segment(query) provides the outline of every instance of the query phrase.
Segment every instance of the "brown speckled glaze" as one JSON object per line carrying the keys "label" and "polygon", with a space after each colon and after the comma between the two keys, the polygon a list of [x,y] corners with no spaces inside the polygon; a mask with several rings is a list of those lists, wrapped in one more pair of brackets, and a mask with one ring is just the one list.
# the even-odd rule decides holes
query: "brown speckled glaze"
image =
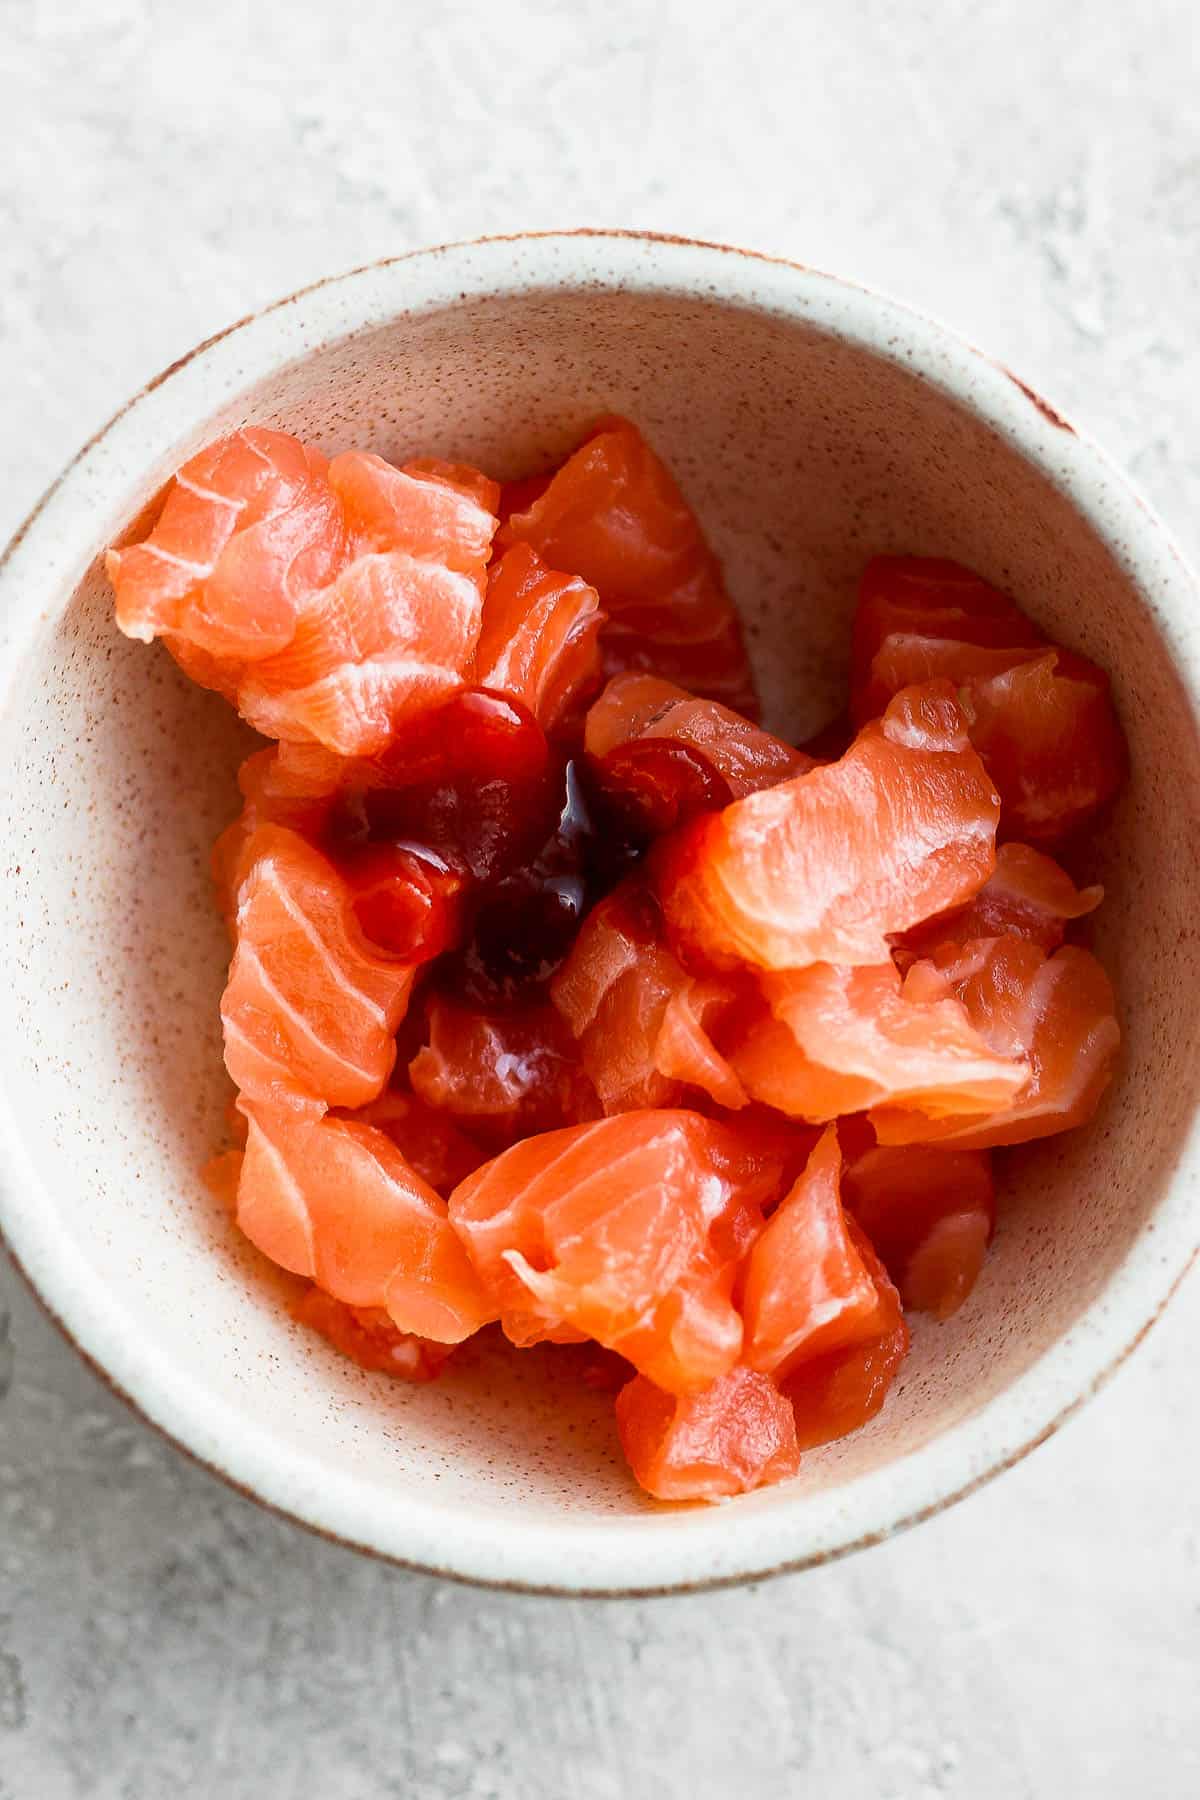
{"label": "brown speckled glaze", "polygon": [[[404,1560],[483,1580],[580,1590],[649,1589],[731,1579],[832,1555],[922,1515],[1016,1458],[1087,1394],[1160,1307],[1193,1251],[1200,941],[1194,922],[1200,788],[1194,590],[1158,525],[1093,449],[1020,383],[924,321],[842,283],[765,260],[681,242],[590,234],[508,240],[429,253],[319,286],[224,334],[158,380],[82,455],[25,530],[1,577],[2,937],[9,1001],[1,1028],[4,1225],[32,1281],[83,1348],[161,1426],[226,1475],[313,1525]],[[796,1482],[715,1511],[661,1509],[637,1494],[618,1455],[609,1397],[585,1389],[548,1354],[469,1346],[441,1383],[413,1389],[359,1372],[289,1323],[272,1277],[199,1184],[196,1169],[220,1140],[226,1099],[216,1009],[227,948],[210,904],[205,864],[213,836],[235,809],[234,770],[250,739],[220,701],[189,686],[164,654],[119,638],[95,553],[143,510],[170,470],[205,439],[242,420],[279,424],[323,445],[463,456],[504,477],[550,462],[604,409],[630,413],[676,470],[721,556],[744,615],[772,725],[801,737],[822,724],[844,691],[849,613],[861,563],[879,549],[953,555],[1014,592],[1049,632],[1110,668],[1133,755],[1133,778],[1089,870],[1109,888],[1097,941],[1122,990],[1127,1044],[1120,1081],[1093,1128],[1011,1159],[997,1243],[973,1301],[946,1326],[920,1325],[899,1389],[875,1427],[808,1460]]]}

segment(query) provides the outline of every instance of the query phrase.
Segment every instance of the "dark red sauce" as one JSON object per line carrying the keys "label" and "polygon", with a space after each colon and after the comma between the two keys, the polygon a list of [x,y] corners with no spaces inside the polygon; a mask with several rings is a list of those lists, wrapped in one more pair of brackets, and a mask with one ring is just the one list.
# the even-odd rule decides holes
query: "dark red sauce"
{"label": "dark red sauce", "polygon": [[420,731],[398,740],[370,776],[373,784],[341,804],[331,830],[333,853],[356,891],[355,912],[364,934],[383,950],[417,964],[437,960],[429,975],[435,987],[461,1002],[483,1008],[510,1007],[536,1000],[569,950],[586,911],[619,880],[640,854],[641,846],[617,820],[597,813],[577,761],[549,742],[529,711],[509,697],[469,688],[423,719]]}

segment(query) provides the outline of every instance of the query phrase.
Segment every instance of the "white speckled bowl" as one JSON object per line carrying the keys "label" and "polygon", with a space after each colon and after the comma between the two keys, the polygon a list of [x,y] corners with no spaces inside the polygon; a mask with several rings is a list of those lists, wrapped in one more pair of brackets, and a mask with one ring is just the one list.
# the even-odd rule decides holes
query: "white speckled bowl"
{"label": "white speckled bowl", "polygon": [[[804,269],[714,247],[617,233],[486,241],[407,257],[317,285],[204,344],[139,395],[72,464],[10,547],[0,578],[0,744],[5,875],[0,910],[7,1001],[0,1022],[0,1223],[32,1284],[87,1357],[176,1442],[249,1492],[314,1527],[403,1562],[474,1579],[572,1591],[657,1590],[743,1578],[826,1559],[931,1513],[1026,1453],[1088,1396],[1154,1320],[1195,1253],[1200,940],[1195,924],[1196,845],[1200,844],[1199,615],[1195,585],[1159,523],[1104,458],[1014,378],[937,326],[865,291]],[[1123,995],[1128,1048],[1120,1081],[1090,1130],[1012,1158],[994,1253],[972,1302],[947,1326],[921,1326],[899,1388],[873,1428],[808,1461],[794,1483],[713,1510],[657,1508],[634,1490],[618,1455],[609,1399],[560,1380],[552,1356],[473,1353],[439,1384],[415,1389],[360,1373],[289,1323],[266,1272],[200,1185],[196,1170],[221,1137],[226,1089],[216,1019],[226,949],[206,889],[210,839],[235,809],[233,771],[248,738],[219,700],[187,685],[164,653],[119,638],[97,557],[199,443],[243,420],[273,423],[337,447],[460,455],[509,476],[562,452],[592,415],[615,408],[635,417],[676,470],[723,559],[744,614],[774,724],[803,736],[842,693],[853,582],[870,552],[904,550],[956,556],[1014,592],[1048,630],[1109,667],[1132,749],[1133,780],[1096,857],[1109,894],[1097,937]]]}

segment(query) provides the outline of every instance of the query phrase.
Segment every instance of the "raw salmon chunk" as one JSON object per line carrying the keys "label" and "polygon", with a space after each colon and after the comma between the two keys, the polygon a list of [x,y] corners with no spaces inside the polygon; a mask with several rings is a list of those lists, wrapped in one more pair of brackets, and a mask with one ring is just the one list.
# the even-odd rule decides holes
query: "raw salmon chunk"
{"label": "raw salmon chunk", "polygon": [[879,713],[902,687],[942,675],[961,689],[971,737],[1002,797],[1004,835],[1046,843],[1071,833],[1111,798],[1125,775],[1126,752],[1104,673],[1085,659],[1048,642],[1008,597],[957,565],[902,558],[876,558],[863,575],[855,624],[852,687],[854,716],[860,722]]}
{"label": "raw salmon chunk", "polygon": [[532,1138],[514,1146],[466,1180],[451,1197],[450,1214],[484,1283],[497,1299],[504,1329],[516,1343],[530,1343],[566,1327],[617,1351],[662,1387],[676,1393],[694,1393],[731,1369],[741,1350],[742,1323],[730,1297],[738,1261],[762,1225],[761,1207],[779,1188],[780,1162],[734,1130],[686,1111],[642,1111]]}
{"label": "raw salmon chunk", "polygon": [[950,991],[927,992],[919,977],[902,977],[891,963],[854,969],[825,963],[763,977],[762,989],[771,1013],[754,1020],[729,1053],[734,1070],[750,1095],[792,1116],[818,1122],[885,1103],[919,1106],[930,1118],[970,1116],[1009,1105],[1025,1088],[1031,1072],[1018,1046],[1012,1055],[994,1046],[974,1025],[966,1009]]}
{"label": "raw salmon chunk", "polygon": [[687,977],[685,983],[671,992],[654,1042],[655,1065],[660,1074],[698,1097],[705,1096],[725,1111],[738,1111],[748,1105],[749,1097],[735,1071],[714,1040],[713,1033],[727,1019],[738,1003],[739,996],[731,981]]}
{"label": "raw salmon chunk", "polygon": [[888,936],[971,898],[993,872],[999,799],[966,735],[965,720],[948,683],[936,682],[898,694],[882,718],[867,725],[842,759],[748,797],[696,823],[672,842],[659,867],[659,890],[669,928],[677,939],[722,967],[739,960],[766,969],[796,969],[818,960],[852,965],[884,963],[889,955]]}
{"label": "raw salmon chunk", "polygon": [[329,483],[327,459],[285,433],[249,426],[213,443],[187,462],[170,484],[158,518],[144,541],[108,553],[105,565],[116,592],[116,622],[126,635],[148,642],[162,636],[173,651],[193,649],[198,653],[187,671],[206,685],[230,688],[242,666],[281,650],[291,639],[299,613],[309,593],[329,580],[347,555],[347,534],[339,497]]}
{"label": "raw salmon chunk", "polygon": [[1001,795],[1005,835],[1040,842],[1052,842],[1077,829],[1111,799],[1125,778],[1127,759],[1123,736],[1112,704],[1107,676],[1089,661],[1057,648],[1043,655],[969,684],[963,701],[970,720],[970,735]]}
{"label": "raw salmon chunk", "polygon": [[1047,650],[1044,645],[1006,648],[923,636],[913,633],[888,636],[871,663],[871,683],[861,703],[860,723],[881,713],[892,696],[907,686],[938,679],[948,680],[959,690],[973,691],[975,684],[1003,674],[1024,663],[1034,661]]}
{"label": "raw salmon chunk", "polygon": [[816,1146],[802,1175],[772,1215],[748,1254],[741,1283],[740,1304],[745,1326],[744,1360],[749,1366],[781,1379],[805,1359],[877,1337],[886,1322],[878,1290],[859,1246],[861,1238],[843,1210],[841,1196],[842,1161],[836,1129],[829,1126]]}
{"label": "raw salmon chunk", "polygon": [[782,1391],[791,1402],[798,1449],[802,1451],[834,1441],[861,1428],[879,1413],[910,1346],[910,1336],[897,1292],[866,1236],[855,1240],[876,1287],[880,1308],[879,1328],[876,1336],[801,1361],[782,1383]]}
{"label": "raw salmon chunk", "polygon": [[963,566],[943,559],[883,556],[870,560],[860,581],[852,644],[851,699],[853,717],[859,725],[880,714],[900,689],[940,677],[959,685],[976,674],[990,674],[1012,666],[1026,654],[1037,654],[1046,640],[1009,597]]}
{"label": "raw salmon chunk", "polygon": [[647,837],[657,836],[701,812],[717,810],[734,800],[807,772],[814,760],[716,701],[698,698],[653,674],[629,673],[614,677],[588,712],[585,740],[592,780],[607,804],[628,829]]}
{"label": "raw salmon chunk", "polygon": [[997,1054],[1023,1058],[1029,1064],[1029,1079],[1010,1105],[969,1118],[937,1118],[894,1106],[880,1107],[872,1114],[881,1143],[939,1142],[977,1149],[1027,1141],[1081,1125],[1091,1119],[1112,1077],[1121,1037],[1111,983],[1095,956],[1079,947],[1065,946],[1049,957],[1038,944],[1010,936],[950,946],[931,961],[914,964],[905,982],[932,995],[953,994],[975,1027]]}
{"label": "raw salmon chunk", "polygon": [[400,1331],[452,1345],[495,1317],[495,1312],[447,1218],[447,1203],[416,1175],[384,1131],[343,1118],[312,1118],[245,1105],[250,1125],[238,1192],[237,1219],[246,1236],[279,1266],[315,1281],[324,1292],[354,1308],[382,1309]]}
{"label": "raw salmon chunk", "polygon": [[[219,1203],[223,1212],[234,1213],[236,1209],[236,1199],[244,1153],[243,1147],[225,1149],[209,1159],[201,1166],[200,1176],[207,1190]],[[241,1114],[236,1114],[243,1129],[243,1143],[244,1139],[245,1120]]]}
{"label": "raw salmon chunk", "polygon": [[238,706],[246,720],[267,736],[315,742],[343,756],[371,756],[386,748],[398,726],[453,693],[465,680],[481,625],[482,603],[477,579],[402,550],[358,556],[306,605],[288,646],[254,665],[238,688]]}
{"label": "raw salmon chunk", "polygon": [[707,1023],[729,1009],[734,996],[728,982],[692,978],[661,940],[662,920],[649,890],[633,877],[600,902],[586,918],[567,957],[551,983],[550,998],[578,1040],[582,1062],[606,1113],[679,1105],[688,1086],[704,1092],[721,1106],[737,1109],[748,1099],[740,1081],[709,1035]]}
{"label": "raw salmon chunk", "polygon": [[365,1369],[416,1382],[432,1381],[440,1372],[450,1351],[447,1345],[399,1331],[383,1308],[352,1308],[312,1284],[292,1307],[293,1318],[324,1337],[336,1350]]}
{"label": "raw salmon chunk", "polygon": [[357,549],[382,553],[397,550],[475,577],[487,562],[495,526],[499,487],[470,466],[433,459],[414,460],[398,468],[376,454],[352,451],[336,456],[329,465],[329,482],[341,501]]}
{"label": "raw salmon chunk", "polygon": [[413,969],[372,951],[354,921],[351,891],[328,859],[285,826],[260,826],[246,846],[234,917],[235,950],[221,1007],[226,1065],[235,1084],[248,1098],[271,1106],[321,1112],[329,1105],[356,1107],[374,1099],[388,1080],[395,1058],[394,1034],[405,1012],[413,979]]}
{"label": "raw salmon chunk", "polygon": [[335,457],[329,468],[330,483],[341,498],[357,551],[326,590],[311,597],[291,642],[274,658],[256,666],[238,698],[245,716],[266,735],[316,741],[344,756],[371,756],[386,747],[395,728],[462,684],[470,665],[481,624],[484,570],[497,520],[480,498],[492,497],[494,484],[447,478],[444,465],[396,469],[377,456],[354,452]]}
{"label": "raw salmon chunk", "polygon": [[793,1411],[769,1377],[739,1364],[702,1391],[684,1397],[664,1391],[643,1375],[636,1376],[617,1396],[616,1411],[622,1447],[639,1484],[654,1497],[668,1501],[718,1500],[786,1479],[798,1472],[799,1460]]}
{"label": "raw salmon chunk", "polygon": [[491,567],[483,606],[482,626],[476,650],[475,684],[501,691],[521,701],[551,736],[568,724],[601,681],[599,634],[603,620],[595,590],[576,575],[560,574],[547,567],[528,544],[518,543]]}
{"label": "raw salmon chunk", "polygon": [[884,1262],[906,1308],[947,1318],[963,1304],[976,1282],[995,1224],[995,1194],[989,1154],[979,1151],[961,1151],[921,1145],[870,1148],[848,1164],[843,1183],[843,1197]]}
{"label": "raw salmon chunk", "polygon": [[756,711],[754,684],[735,609],[726,593],[718,565],[674,480],[636,427],[621,418],[604,419],[527,507],[509,516],[497,540],[503,548],[519,542],[529,544],[549,567],[575,572],[596,589],[606,618],[601,637],[606,673],[646,668],[704,697],[718,699],[747,715]]}
{"label": "raw salmon chunk", "polygon": [[285,434],[245,430],[210,447],[179,473],[150,536],[142,544],[109,553],[108,568],[117,592],[117,621],[131,636],[162,636],[193,677],[228,694],[251,724],[269,736],[315,742],[343,756],[370,756],[384,748],[397,725],[464,683],[481,623],[484,571],[495,526],[496,485],[449,464],[394,468],[380,457],[351,451],[330,462]]}

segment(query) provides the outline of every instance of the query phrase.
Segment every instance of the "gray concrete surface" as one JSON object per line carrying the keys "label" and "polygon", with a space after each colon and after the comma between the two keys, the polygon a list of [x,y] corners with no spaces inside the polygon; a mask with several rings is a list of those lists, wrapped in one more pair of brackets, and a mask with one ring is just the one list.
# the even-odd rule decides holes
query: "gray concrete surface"
{"label": "gray concrete surface", "polygon": [[[318,275],[424,242],[529,226],[618,223],[736,240],[865,279],[942,315],[1041,387],[1129,466],[1195,556],[1200,489],[1200,26],[1193,0],[908,0],[755,0],[706,8],[676,0],[315,4],[3,0],[0,4],[0,268],[0,534],[5,536],[64,460],[143,378],[230,319]],[[625,1800],[630,1795],[1002,1800],[1083,1792],[1103,1800],[1200,1793],[1200,1551],[1197,1526],[1196,1281],[1100,1401],[1046,1449],[947,1517],[841,1566],[744,1591],[655,1603],[560,1603],[481,1594],[377,1567],[267,1517],[184,1462],[106,1396],[0,1268],[0,1800],[281,1800],[318,1794],[336,1800]]]}

